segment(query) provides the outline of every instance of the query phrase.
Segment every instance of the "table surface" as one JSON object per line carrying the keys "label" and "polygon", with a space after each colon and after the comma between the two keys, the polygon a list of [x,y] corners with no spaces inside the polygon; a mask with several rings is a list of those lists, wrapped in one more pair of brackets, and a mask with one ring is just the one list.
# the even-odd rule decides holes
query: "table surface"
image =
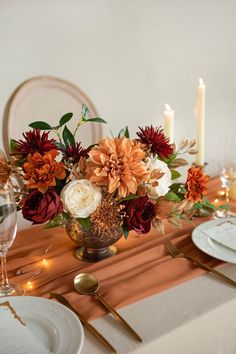
{"label": "table surface", "polygon": [[[9,252],[8,263],[9,276],[13,283],[24,284],[28,290],[28,295],[49,297],[48,292],[53,291],[63,294],[85,316],[94,324],[114,346],[118,353],[169,353],[200,353],[204,354],[217,353],[227,354],[236,352],[236,346],[233,336],[235,332],[233,315],[236,305],[235,290],[232,286],[225,284],[210,274],[199,276],[205,272],[193,266],[187,260],[179,259],[172,259],[166,252],[163,245],[163,240],[167,238],[176,240],[189,251],[194,252],[207,263],[213,266],[221,265],[221,270],[235,279],[236,266],[227,265],[203,254],[192,244],[190,234],[195,225],[184,224],[183,230],[168,229],[165,237],[153,231],[148,235],[138,238],[133,233],[127,242],[124,238],[118,242],[119,254],[112,258],[93,264],[79,261],[73,257],[74,245],[65,234],[63,230],[44,230],[40,227],[32,228],[19,232],[14,244]],[[95,274],[101,283],[101,292],[114,307],[119,308],[120,312],[145,340],[143,344],[136,343],[110,315],[104,316],[105,312],[91,296],[82,296],[76,293],[73,287],[73,279],[76,274],[81,272],[89,272]],[[85,342],[82,354],[97,354],[105,352],[104,348],[90,334],[85,331]],[[219,186],[215,178],[211,183],[210,191],[212,197]],[[223,338],[228,338],[227,346]],[[197,220],[197,224],[205,220]],[[46,264],[41,261],[46,258]]]}

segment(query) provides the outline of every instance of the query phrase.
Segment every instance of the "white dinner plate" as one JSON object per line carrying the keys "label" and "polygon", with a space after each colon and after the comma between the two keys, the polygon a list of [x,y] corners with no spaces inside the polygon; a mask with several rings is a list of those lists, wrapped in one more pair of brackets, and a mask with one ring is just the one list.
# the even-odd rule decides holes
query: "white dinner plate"
{"label": "white dinner plate", "polygon": [[236,251],[233,250],[227,247],[222,245],[216,241],[210,238],[205,232],[208,229],[214,226],[216,226],[220,224],[224,221],[229,221],[235,224],[236,226],[236,218],[226,218],[224,219],[212,220],[201,224],[196,227],[193,231],[192,234],[192,238],[193,242],[200,250],[209,255],[217,259],[227,262],[236,264]]}
{"label": "white dinner plate", "polygon": [[52,352],[56,354],[80,354],[83,345],[84,335],[82,326],[76,315],[70,310],[64,306],[54,301],[39,297],[25,296],[13,296],[11,297],[6,297],[0,298],[0,302],[9,301],[17,313],[27,326],[40,341]]}

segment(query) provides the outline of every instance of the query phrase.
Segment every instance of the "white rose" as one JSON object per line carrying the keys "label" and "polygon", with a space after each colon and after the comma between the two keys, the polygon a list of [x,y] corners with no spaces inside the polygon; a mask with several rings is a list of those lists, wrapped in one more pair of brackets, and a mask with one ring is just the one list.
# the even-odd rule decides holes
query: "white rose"
{"label": "white rose", "polygon": [[63,204],[64,211],[70,213],[72,217],[77,218],[85,218],[95,211],[101,201],[102,195],[100,189],[93,184],[89,180],[83,179],[79,180],[74,180],[70,182],[62,189],[61,193],[60,198]]}
{"label": "white rose", "polygon": [[157,180],[158,184],[158,186],[154,187],[150,185],[147,185],[147,192],[149,196],[149,197],[154,198],[160,197],[165,195],[167,194],[169,190],[169,186],[172,184],[171,179],[171,172],[166,163],[160,160],[153,158],[146,158],[145,162],[147,170],[151,173],[154,170],[159,170],[164,174],[161,178]]}

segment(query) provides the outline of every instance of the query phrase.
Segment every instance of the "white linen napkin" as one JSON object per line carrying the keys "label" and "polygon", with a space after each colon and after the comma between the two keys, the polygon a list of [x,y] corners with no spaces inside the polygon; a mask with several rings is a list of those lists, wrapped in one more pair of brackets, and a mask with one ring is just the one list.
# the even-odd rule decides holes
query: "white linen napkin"
{"label": "white linen napkin", "polygon": [[210,227],[206,230],[202,230],[208,237],[226,247],[234,251],[236,251],[236,224],[230,221],[224,221],[219,224],[215,226]]}

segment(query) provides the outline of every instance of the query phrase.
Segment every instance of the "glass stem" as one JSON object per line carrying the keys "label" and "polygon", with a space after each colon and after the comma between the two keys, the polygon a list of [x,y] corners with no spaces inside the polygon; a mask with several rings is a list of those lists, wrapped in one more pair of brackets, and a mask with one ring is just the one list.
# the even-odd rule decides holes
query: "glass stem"
{"label": "glass stem", "polygon": [[229,189],[227,186],[225,189],[225,194],[226,202],[228,205],[229,201]]}
{"label": "glass stem", "polygon": [[4,254],[1,254],[1,265],[2,275],[2,279],[1,286],[6,288],[9,287],[8,277],[7,274],[6,257],[6,253],[2,253]]}

